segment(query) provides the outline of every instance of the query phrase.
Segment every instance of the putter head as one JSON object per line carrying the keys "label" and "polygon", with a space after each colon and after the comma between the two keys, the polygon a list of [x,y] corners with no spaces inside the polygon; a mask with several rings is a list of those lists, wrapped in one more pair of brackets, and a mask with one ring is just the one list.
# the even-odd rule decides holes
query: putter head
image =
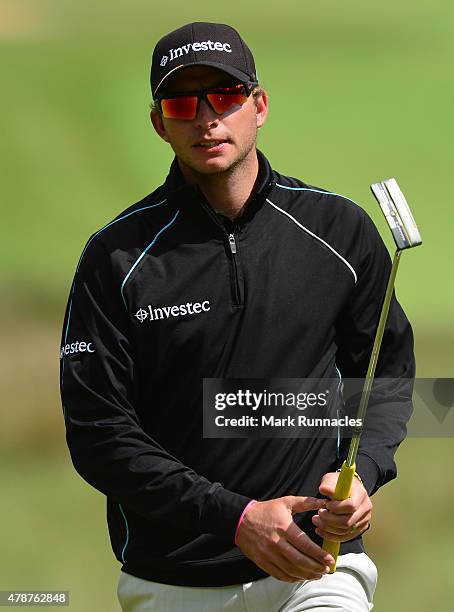
{"label": "putter head", "polygon": [[398,250],[408,249],[422,244],[422,240],[414,219],[407,202],[395,179],[391,178],[370,185],[371,189],[382,210],[393,235]]}

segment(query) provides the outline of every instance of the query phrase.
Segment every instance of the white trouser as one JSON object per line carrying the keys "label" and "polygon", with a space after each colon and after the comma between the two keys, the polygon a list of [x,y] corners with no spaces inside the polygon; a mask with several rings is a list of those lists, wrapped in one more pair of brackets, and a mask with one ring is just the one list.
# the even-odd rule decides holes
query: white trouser
{"label": "white trouser", "polygon": [[377,579],[377,567],[365,553],[339,555],[336,573],[323,576],[320,580],[291,583],[284,582],[271,577],[243,584],[220,587],[192,587],[168,585],[145,580],[132,576],[121,571],[118,583],[117,594],[123,612],[215,612],[219,611],[240,612],[299,612],[306,611],[319,612],[323,611],[368,612],[374,607],[372,601]]}

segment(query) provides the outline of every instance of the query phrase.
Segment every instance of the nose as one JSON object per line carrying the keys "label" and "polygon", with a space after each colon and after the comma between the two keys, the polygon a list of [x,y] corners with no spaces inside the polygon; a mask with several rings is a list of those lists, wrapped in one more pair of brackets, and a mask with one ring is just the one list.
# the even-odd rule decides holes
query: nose
{"label": "nose", "polygon": [[196,125],[204,128],[209,127],[213,127],[219,123],[220,116],[212,110],[205,100],[200,100],[199,108],[197,115],[195,119]]}

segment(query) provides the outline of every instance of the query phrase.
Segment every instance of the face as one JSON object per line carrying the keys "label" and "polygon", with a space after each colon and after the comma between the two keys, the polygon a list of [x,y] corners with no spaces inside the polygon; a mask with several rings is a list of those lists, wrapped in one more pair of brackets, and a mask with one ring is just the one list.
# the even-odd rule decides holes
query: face
{"label": "face", "polygon": [[[151,112],[151,120],[156,131],[172,148],[179,160],[182,170],[187,169],[193,173],[206,175],[226,172],[255,154],[255,146],[258,128],[264,124],[267,114],[268,103],[265,92],[255,102],[251,94],[243,105],[234,107],[222,115],[219,115],[207,105],[206,101],[200,100],[197,116],[192,120],[167,119],[156,113]],[[182,69],[174,74],[166,85],[166,93],[191,91],[226,85],[226,77],[232,85],[232,78],[222,71],[211,67],[195,66]]]}

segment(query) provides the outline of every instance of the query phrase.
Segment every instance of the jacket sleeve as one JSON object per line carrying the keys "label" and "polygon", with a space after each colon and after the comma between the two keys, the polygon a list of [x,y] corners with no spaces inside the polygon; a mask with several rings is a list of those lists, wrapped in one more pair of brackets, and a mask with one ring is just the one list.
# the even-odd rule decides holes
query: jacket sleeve
{"label": "jacket sleeve", "polygon": [[121,281],[115,278],[108,249],[92,237],[84,250],[75,275],[66,311],[62,335],[60,370],[61,394],[66,430],[66,439],[74,467],[83,479],[110,498],[144,517],[183,527],[199,533],[213,533],[233,541],[236,525],[243,509],[251,499],[225,489],[218,483],[212,483],[173,457],[154,439],[143,430],[135,409],[136,397],[139,392],[135,375],[135,355],[130,333],[128,316],[120,294]]}
{"label": "jacket sleeve", "polygon": [[[406,434],[406,424],[412,413],[412,393],[415,370],[412,329],[394,293],[393,294],[375,374],[374,386],[367,411],[356,462],[356,468],[370,494],[397,475],[394,454]],[[358,279],[337,323],[337,342],[338,350],[336,360],[343,378],[365,378],[368,367],[391,266],[389,253],[371,219],[365,212],[359,239]],[[347,413],[356,416],[360,392],[346,397]]]}

